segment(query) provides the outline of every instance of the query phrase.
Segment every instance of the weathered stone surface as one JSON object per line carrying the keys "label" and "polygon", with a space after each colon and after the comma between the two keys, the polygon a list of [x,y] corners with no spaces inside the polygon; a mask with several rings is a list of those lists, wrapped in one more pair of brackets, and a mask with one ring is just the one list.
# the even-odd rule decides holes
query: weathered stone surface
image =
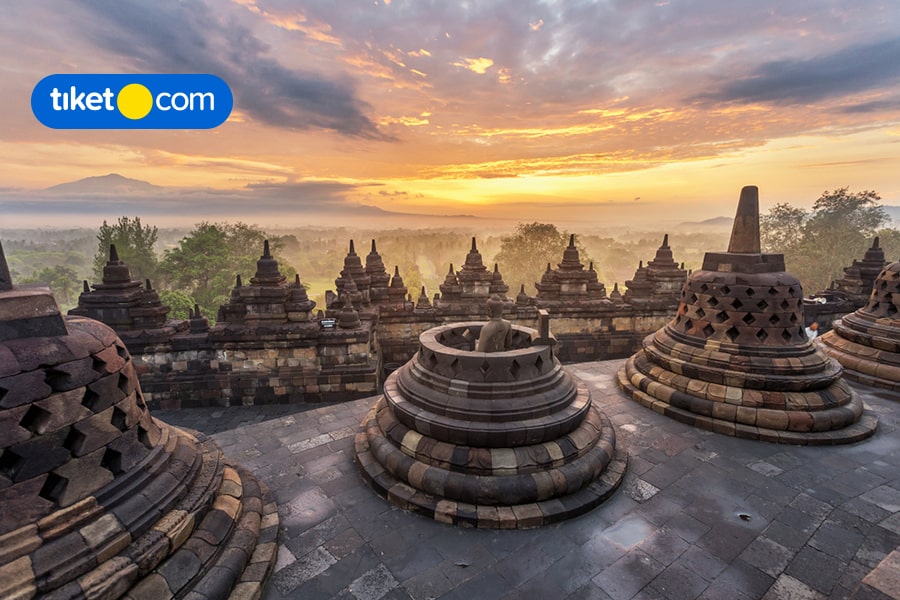
{"label": "weathered stone surface", "polygon": [[[420,352],[385,381],[384,394],[365,418],[355,444],[359,466],[369,484],[396,505],[447,523],[490,528],[529,528],[570,517],[595,507],[613,492],[624,474],[624,455],[615,451],[615,435],[611,423],[591,402],[589,389],[564,371],[552,352],[552,336],[506,323],[510,332],[503,334],[505,350],[497,352],[474,351],[475,339],[483,339],[483,322],[470,322],[434,328],[420,335]],[[498,297],[494,311],[503,306]],[[551,444],[558,452],[547,451]]]}
{"label": "weathered stone surface", "polygon": [[784,256],[759,253],[758,192],[754,186],[742,190],[728,253],[706,253],[702,270],[693,273],[684,284],[676,316],[666,326],[644,340],[642,349],[628,360],[619,375],[620,386],[637,402],[681,421],[728,435],[786,443],[807,444],[851,443],[875,431],[870,420],[859,421],[863,411],[862,402],[841,379],[842,368],[813,345],[805,336],[801,285],[797,279],[784,271]]}
{"label": "weathered stone surface", "polygon": [[833,329],[817,340],[819,347],[843,365],[846,377],[855,381],[892,390],[900,390],[900,261],[885,266],[874,282],[869,299],[866,305],[836,322]]}
{"label": "weathered stone surface", "polygon": [[[110,328],[82,317],[53,315],[63,327],[57,334],[18,325],[24,318],[16,307],[34,296],[45,307],[43,290],[0,290],[0,318],[17,337],[4,340],[2,347],[19,357],[0,379],[0,549],[0,593],[3,597],[142,598],[144,589],[184,597],[214,569],[227,568],[231,579],[218,578],[215,597],[223,598],[240,582],[243,595],[258,596],[274,557],[272,552],[262,553],[250,564],[258,538],[271,545],[273,532],[260,533],[259,524],[266,515],[272,531],[277,520],[265,493],[249,475],[230,470],[223,486],[223,457],[215,444],[150,418],[129,352]],[[192,537],[208,534],[196,526],[210,510],[225,521],[215,530],[222,547],[202,557],[185,550]],[[112,251],[105,284],[118,290],[129,289],[130,276]],[[245,579],[243,571],[251,565],[254,569]],[[148,575],[157,568],[165,576]]]}

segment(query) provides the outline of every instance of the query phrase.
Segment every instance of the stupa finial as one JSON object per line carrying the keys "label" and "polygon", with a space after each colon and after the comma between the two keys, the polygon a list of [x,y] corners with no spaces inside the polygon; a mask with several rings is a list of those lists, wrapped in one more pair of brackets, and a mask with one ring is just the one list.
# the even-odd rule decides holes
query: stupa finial
{"label": "stupa finial", "polygon": [[265,240],[264,243],[264,250],[262,258],[267,258],[265,259],[271,258],[269,240]]}
{"label": "stupa finial", "polygon": [[757,254],[761,253],[759,218],[759,192],[757,186],[746,186],[742,188],[728,249],[728,253]]}
{"label": "stupa finial", "polygon": [[109,257],[108,262],[112,263],[119,262],[119,258],[115,244],[110,244],[109,249]]}
{"label": "stupa finial", "polygon": [[568,243],[568,248],[575,248],[575,234],[573,233],[574,234],[570,234],[569,245]]}

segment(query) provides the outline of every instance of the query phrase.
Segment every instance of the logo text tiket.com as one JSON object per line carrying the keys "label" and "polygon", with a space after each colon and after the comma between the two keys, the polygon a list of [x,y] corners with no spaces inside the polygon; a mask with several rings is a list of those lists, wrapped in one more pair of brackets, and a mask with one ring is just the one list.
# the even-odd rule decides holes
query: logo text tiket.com
{"label": "logo text tiket.com", "polygon": [[181,75],[95,75],[52,75],[43,79],[35,87],[31,97],[32,109],[37,119],[46,126],[58,129],[207,129],[215,127],[226,121],[233,107],[233,97],[229,88],[220,78],[207,74]]}

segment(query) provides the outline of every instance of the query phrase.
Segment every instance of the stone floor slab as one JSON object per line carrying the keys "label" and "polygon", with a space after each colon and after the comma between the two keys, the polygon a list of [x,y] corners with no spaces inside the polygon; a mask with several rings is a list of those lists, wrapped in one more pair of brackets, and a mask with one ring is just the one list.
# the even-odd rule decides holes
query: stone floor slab
{"label": "stone floor slab", "polygon": [[854,386],[880,418],[876,436],[851,447],[787,447],[704,432],[655,413],[619,395],[613,379],[622,361],[573,364],[571,368],[589,384],[617,427],[619,441],[629,453],[630,494],[623,489],[598,508],[574,519],[531,531],[482,531],[449,526],[397,509],[376,495],[359,477],[350,447],[356,426],[372,403],[372,399],[318,406],[278,405],[155,412],[156,417],[212,434],[229,459],[251,467],[275,494],[282,518],[278,568],[264,592],[263,600],[284,600],[292,598],[393,599],[460,598],[555,598],[606,600],[610,598],[736,600],[839,597],[887,599],[887,594],[863,580],[883,572],[876,569],[900,544],[900,393],[869,395],[865,388]]}

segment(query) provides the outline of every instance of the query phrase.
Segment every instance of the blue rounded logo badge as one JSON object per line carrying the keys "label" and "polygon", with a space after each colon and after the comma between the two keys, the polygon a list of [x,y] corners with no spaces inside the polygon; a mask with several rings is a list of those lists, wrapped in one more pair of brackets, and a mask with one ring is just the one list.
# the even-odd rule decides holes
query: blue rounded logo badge
{"label": "blue rounded logo badge", "polygon": [[209,129],[219,126],[227,120],[233,108],[233,95],[227,84],[221,78],[207,74],[55,74],[43,78],[34,88],[31,98],[32,111],[37,119],[45,126],[56,129]]}

